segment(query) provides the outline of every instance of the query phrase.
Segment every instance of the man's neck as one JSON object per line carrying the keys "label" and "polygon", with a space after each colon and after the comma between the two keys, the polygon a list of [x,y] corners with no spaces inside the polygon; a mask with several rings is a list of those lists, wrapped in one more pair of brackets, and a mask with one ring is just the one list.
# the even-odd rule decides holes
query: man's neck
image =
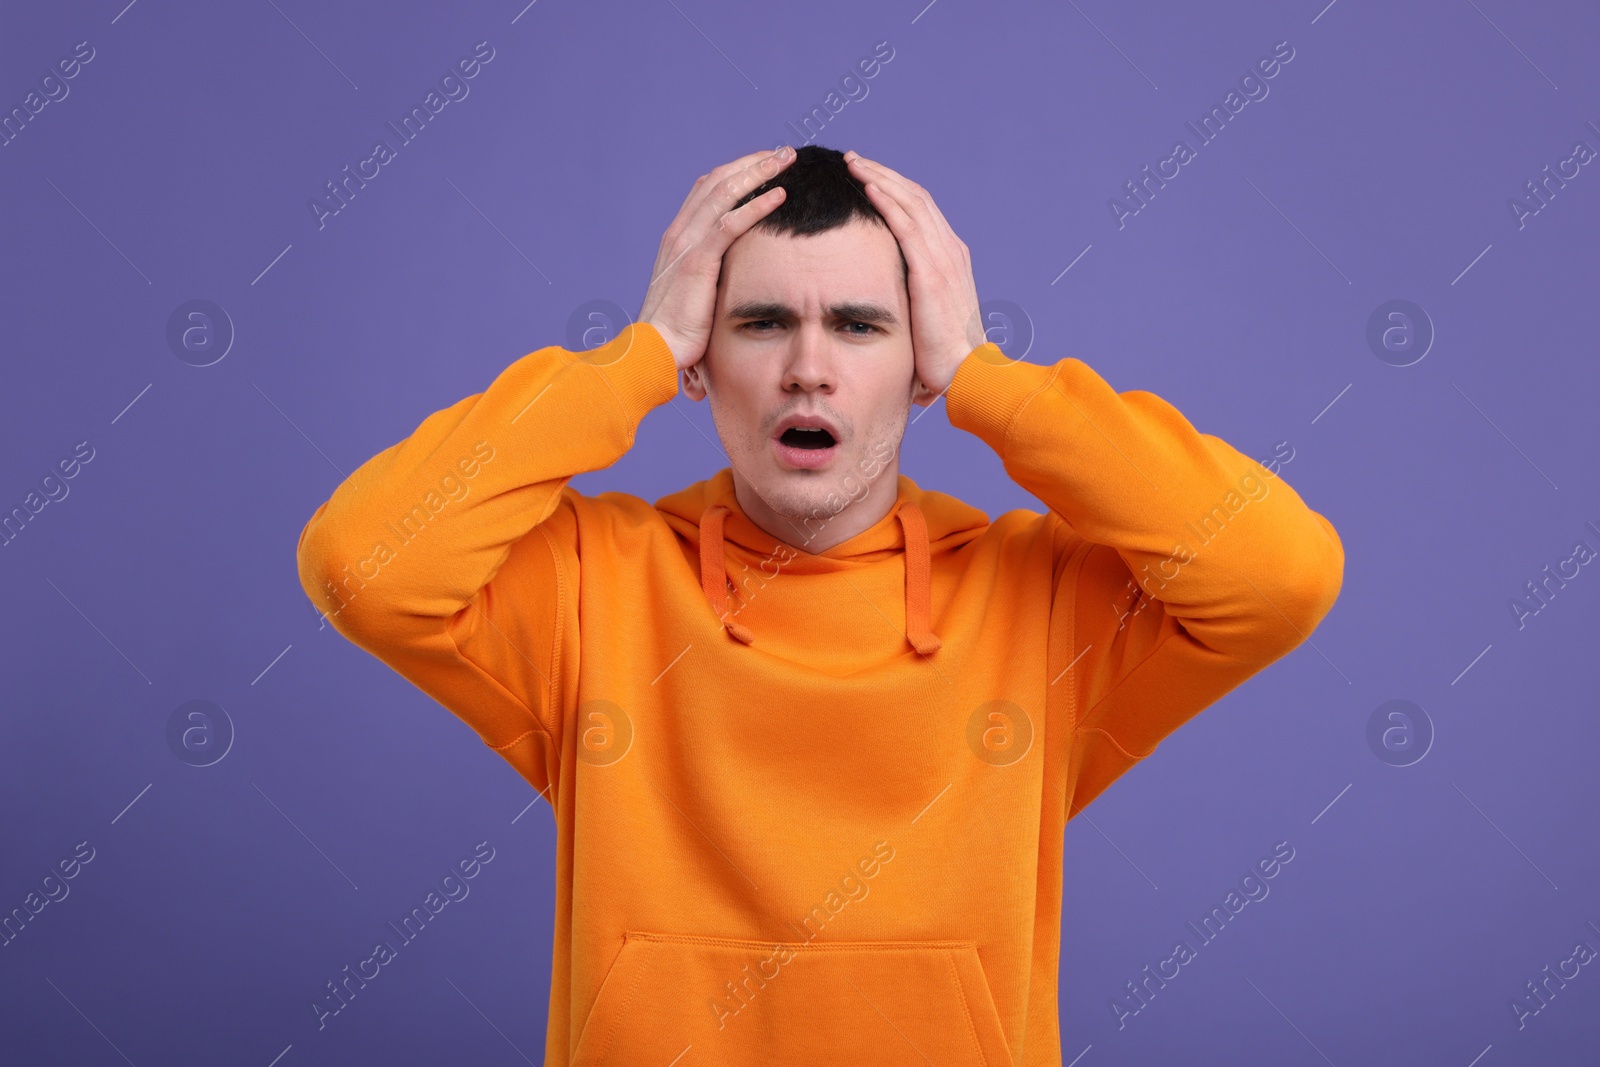
{"label": "man's neck", "polygon": [[828,504],[819,503],[813,515],[793,517],[775,512],[736,471],[733,476],[735,496],[740,508],[753,524],[781,542],[813,555],[825,552],[875,525],[892,509],[898,496],[898,474],[897,463],[884,466],[867,484],[867,493],[852,500],[839,491],[835,502],[844,501],[846,506],[834,514]]}

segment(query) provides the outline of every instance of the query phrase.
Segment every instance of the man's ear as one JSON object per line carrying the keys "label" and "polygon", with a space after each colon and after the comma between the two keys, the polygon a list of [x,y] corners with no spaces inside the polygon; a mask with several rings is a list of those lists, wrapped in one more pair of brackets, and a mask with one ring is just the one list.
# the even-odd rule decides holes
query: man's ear
{"label": "man's ear", "polygon": [[938,394],[924,385],[919,377],[914,377],[911,394],[911,401],[918,406],[927,407],[938,398]]}
{"label": "man's ear", "polygon": [[682,391],[693,401],[697,402],[705,398],[707,394],[705,372],[703,367],[699,362],[681,371]]}

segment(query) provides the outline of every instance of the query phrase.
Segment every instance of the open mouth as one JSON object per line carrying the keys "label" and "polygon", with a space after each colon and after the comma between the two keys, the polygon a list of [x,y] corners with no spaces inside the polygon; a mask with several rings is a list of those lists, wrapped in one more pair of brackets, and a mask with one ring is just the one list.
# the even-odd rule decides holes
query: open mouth
{"label": "open mouth", "polygon": [[831,447],[836,443],[831,433],[824,428],[791,427],[779,436],[778,440],[787,446],[804,449],[825,449]]}
{"label": "open mouth", "polygon": [[828,466],[840,451],[839,442],[830,430],[823,427],[790,426],[772,439],[775,456],[783,466],[793,470],[817,470]]}

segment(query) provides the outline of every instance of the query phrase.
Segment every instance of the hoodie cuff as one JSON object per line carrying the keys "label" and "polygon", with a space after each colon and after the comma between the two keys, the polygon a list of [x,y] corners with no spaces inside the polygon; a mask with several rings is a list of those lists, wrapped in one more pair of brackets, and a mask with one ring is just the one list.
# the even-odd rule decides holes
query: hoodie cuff
{"label": "hoodie cuff", "polygon": [[1030,398],[1048,385],[1058,369],[1011,359],[996,345],[990,342],[976,347],[959,366],[945,394],[948,418],[953,426],[973,433],[981,438],[1004,459],[1003,445],[1010,426]]}
{"label": "hoodie cuff", "polygon": [[670,348],[656,329],[647,323],[635,322],[621,330],[610,342],[577,355],[580,361],[590,363],[612,388],[631,424],[636,426],[651,409],[674,398],[679,391],[677,366]]}

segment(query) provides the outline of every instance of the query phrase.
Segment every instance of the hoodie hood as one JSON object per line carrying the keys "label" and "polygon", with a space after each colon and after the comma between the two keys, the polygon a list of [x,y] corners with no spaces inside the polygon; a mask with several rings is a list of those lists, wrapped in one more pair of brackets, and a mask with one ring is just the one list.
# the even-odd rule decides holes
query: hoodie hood
{"label": "hoodie hood", "polygon": [[[659,499],[654,505],[669,526],[689,544],[698,546],[702,590],[730,636],[746,645],[755,643],[755,634],[737,618],[740,608],[729,608],[729,591],[738,587],[729,576],[730,556],[738,573],[764,564],[779,567],[777,573],[811,574],[844,571],[856,564],[879,562],[904,553],[906,639],[919,654],[930,655],[942,645],[931,624],[931,560],[936,555],[955,550],[979,536],[990,525],[987,514],[947,494],[923,490],[904,474],[897,475],[897,497],[887,514],[871,527],[821,553],[812,554],[790,542],[778,540],[751,521],[738,504],[730,467],[709,478]],[[793,539],[800,542],[807,529],[796,521]]]}

